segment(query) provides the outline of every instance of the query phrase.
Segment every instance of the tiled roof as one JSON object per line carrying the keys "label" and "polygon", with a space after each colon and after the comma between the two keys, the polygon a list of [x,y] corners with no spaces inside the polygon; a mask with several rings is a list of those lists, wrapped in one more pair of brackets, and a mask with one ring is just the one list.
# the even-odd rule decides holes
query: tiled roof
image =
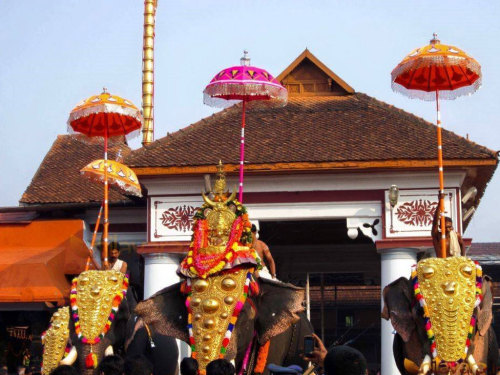
{"label": "tiled roof", "polygon": [[[60,135],[56,139],[20,200],[20,203],[29,204],[72,203],[100,202],[103,198],[103,185],[92,182],[80,175],[79,170],[94,160],[103,158],[103,143],[88,144],[80,140],[74,135]],[[123,157],[130,152],[130,148],[121,140],[110,141],[108,154],[110,159],[114,159],[120,149]],[[109,202],[128,200],[129,199],[110,188]]]}
{"label": "tiled roof", "polygon": [[[291,97],[287,106],[280,108],[255,109],[247,113],[245,134],[246,140],[245,160],[247,164],[291,163],[304,162],[320,163],[325,162],[403,160],[436,160],[436,127],[423,119],[361,93],[351,95],[337,96]],[[241,106],[235,105],[154,142],[148,146],[131,152],[124,162],[131,167],[156,167],[213,165],[220,159],[227,164],[239,164],[239,143],[241,116]],[[445,129],[443,135],[444,159],[496,159],[496,152],[474,143]]]}
{"label": "tiled roof", "polygon": [[483,264],[490,264],[494,263],[496,264],[500,264],[500,242],[485,242],[481,243],[472,243],[468,252],[467,255]]}

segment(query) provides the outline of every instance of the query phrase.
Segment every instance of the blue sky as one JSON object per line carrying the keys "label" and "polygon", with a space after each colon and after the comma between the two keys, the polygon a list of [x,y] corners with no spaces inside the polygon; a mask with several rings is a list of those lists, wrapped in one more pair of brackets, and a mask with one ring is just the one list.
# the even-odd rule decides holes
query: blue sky
{"label": "blue sky", "polygon": [[[202,104],[202,90],[216,72],[238,62],[243,49],[248,49],[253,63],[277,75],[307,47],[314,54],[357,91],[366,93],[431,121],[435,121],[434,104],[410,99],[390,91],[390,71],[412,49],[427,43],[435,31],[444,43],[458,46],[476,58],[483,67],[483,87],[474,95],[442,103],[442,118],[444,127],[494,150],[500,150],[500,132],[498,128],[498,92],[500,88],[500,22],[500,3],[491,1],[367,1],[276,0],[230,1],[174,1],[158,0],[156,38],[155,137],[159,138],[215,112]],[[25,0],[21,1],[5,0],[0,2],[0,170],[4,177],[0,186],[0,206],[15,205],[58,134],[65,134],[68,112],[81,100],[106,88],[141,105],[141,82],[143,2],[139,0]],[[500,241],[500,217],[497,213],[499,203],[500,179],[497,171],[466,233],[477,241]],[[140,141],[134,141],[131,146],[138,147]]]}

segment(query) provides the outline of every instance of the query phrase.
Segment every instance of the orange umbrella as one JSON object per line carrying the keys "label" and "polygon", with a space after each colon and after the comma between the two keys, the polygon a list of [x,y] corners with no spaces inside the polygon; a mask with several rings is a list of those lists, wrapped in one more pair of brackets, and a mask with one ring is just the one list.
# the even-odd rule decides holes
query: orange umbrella
{"label": "orange umbrella", "polygon": [[[133,195],[138,197],[142,197],[140,184],[136,175],[129,167],[116,161],[108,160],[108,182],[110,187],[113,187],[120,192],[127,195]],[[100,183],[104,183],[104,173],[105,175],[104,165],[105,161],[103,159],[99,159],[93,161],[80,170],[81,175],[93,181],[96,181]]]}
{"label": "orange umbrella", "polygon": [[481,68],[479,63],[459,48],[442,44],[435,33],[429,45],[416,49],[406,56],[396,67],[391,74],[393,90],[413,98],[418,98],[429,101],[436,100],[437,122],[438,159],[440,190],[441,194],[439,205],[441,216],[441,253],[437,256],[446,257],[446,244],[444,210],[444,187],[442,141],[442,132],[439,105],[439,99],[454,99],[460,96],[474,93],[481,85]]}
{"label": "orange umbrella", "polygon": [[104,137],[104,206],[103,249],[104,267],[108,265],[108,196],[108,160],[107,156],[108,138],[116,136],[124,136],[135,132],[139,133],[143,120],[140,110],[129,101],[118,96],[112,95],[105,90],[99,95],[91,96],[76,106],[71,112],[68,121],[68,127],[70,131],[81,133],[89,137]]}

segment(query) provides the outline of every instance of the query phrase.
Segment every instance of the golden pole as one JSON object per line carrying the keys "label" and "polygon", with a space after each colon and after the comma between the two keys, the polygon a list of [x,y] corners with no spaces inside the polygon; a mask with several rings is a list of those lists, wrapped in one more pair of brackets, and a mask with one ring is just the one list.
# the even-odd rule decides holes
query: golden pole
{"label": "golden pole", "polygon": [[142,87],[142,104],[144,123],[142,131],[143,136],[142,143],[143,146],[151,143],[154,139],[154,48],[155,26],[155,17],[157,4],[157,0],[145,0],[144,5],[144,23],[143,46],[143,64]]}

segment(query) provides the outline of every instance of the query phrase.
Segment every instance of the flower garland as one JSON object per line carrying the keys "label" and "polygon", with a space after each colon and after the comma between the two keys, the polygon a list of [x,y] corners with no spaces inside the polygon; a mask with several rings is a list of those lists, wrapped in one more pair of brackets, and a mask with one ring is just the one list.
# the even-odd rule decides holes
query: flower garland
{"label": "flower garland", "polygon": [[[431,353],[436,362],[439,363],[442,361],[439,357],[437,351],[434,332],[433,333],[428,306],[425,301],[425,299],[421,292],[418,280],[417,265],[413,265],[411,275],[415,296],[423,310],[423,312],[425,327],[430,344]],[[476,317],[473,313],[471,317],[469,329],[466,341],[464,353],[460,359],[454,362],[447,362],[448,367],[454,368],[465,360],[468,352],[468,349],[471,343],[476,323]],[[478,262],[474,261],[476,268],[476,278],[475,289],[476,299],[474,307],[477,308],[483,299],[482,290],[482,269]]]}
{"label": "flower garland", "polygon": [[71,292],[70,293],[70,301],[72,312],[72,316],[74,323],[75,331],[80,341],[84,344],[88,344],[93,345],[98,343],[104,338],[106,334],[109,330],[121,303],[123,299],[126,295],[129,284],[128,274],[123,277],[122,290],[117,293],[113,300],[110,314],[102,332],[98,336],[94,338],[88,338],[83,336],[80,325],[79,319],[77,302],[76,298],[77,294],[77,278],[73,279]]}
{"label": "flower garland", "polygon": [[264,373],[269,351],[270,344],[270,340],[268,340],[264,345],[260,346],[258,352],[257,356],[257,360],[254,369],[254,373],[259,374],[260,374]]}
{"label": "flower garland", "polygon": [[[240,248],[252,243],[251,222],[249,221],[248,214],[245,207],[236,200],[227,203],[227,205],[234,205],[236,208],[236,218],[232,225],[227,244],[224,253],[211,256],[205,255],[201,257],[198,253],[199,249],[206,247],[208,243],[208,224],[204,212],[209,206],[205,204],[198,210],[194,216],[195,220],[193,227],[193,232],[192,241],[186,258],[183,262],[183,268],[188,268],[191,273],[196,277],[200,277],[205,278],[209,275],[214,274],[223,270],[227,263],[232,261]],[[248,255],[257,261],[257,256],[255,251],[250,251]]]}
{"label": "flower garland", "polygon": [[[238,301],[237,301],[226,332],[222,341],[219,357],[221,360],[226,353],[237,319],[244,305],[249,294],[249,290],[255,290],[249,286],[253,283],[257,283],[253,279],[253,268],[247,274],[244,286],[244,290],[242,295]],[[191,285],[191,279],[186,279],[186,291],[188,295],[186,299],[186,307],[188,311],[188,324],[187,326],[189,334],[189,342],[192,353],[191,357],[197,359],[197,354],[194,335],[193,333],[192,316],[192,310],[190,306],[191,302],[191,296],[192,292]]]}

